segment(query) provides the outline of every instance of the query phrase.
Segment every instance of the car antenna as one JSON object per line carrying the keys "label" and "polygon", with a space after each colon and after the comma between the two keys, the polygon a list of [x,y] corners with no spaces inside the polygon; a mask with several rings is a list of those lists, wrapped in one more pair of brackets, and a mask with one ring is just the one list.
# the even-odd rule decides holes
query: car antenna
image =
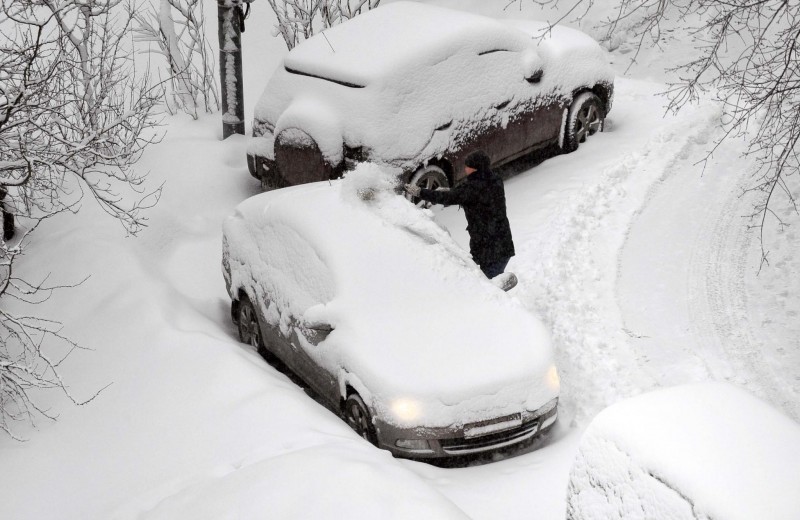
{"label": "car antenna", "polygon": [[321,33],[326,40],[326,41],[332,50],[334,54],[335,53],[335,49],[333,47],[331,43],[323,31],[322,33]]}

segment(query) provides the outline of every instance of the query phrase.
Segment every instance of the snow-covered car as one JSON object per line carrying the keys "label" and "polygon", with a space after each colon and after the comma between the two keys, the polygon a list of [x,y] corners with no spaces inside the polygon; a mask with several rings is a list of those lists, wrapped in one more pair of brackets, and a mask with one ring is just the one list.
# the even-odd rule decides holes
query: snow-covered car
{"label": "snow-covered car", "polygon": [[393,192],[391,182],[376,194],[348,183],[349,176],[374,165],[364,164],[341,180],[271,190],[242,202],[223,225],[223,273],[232,302],[231,313],[242,341],[255,347],[264,357],[276,356],[309,386],[331,410],[340,415],[365,439],[401,457],[438,458],[482,452],[521,443],[549,429],[556,422],[559,382],[548,331],[520,302],[485,278],[473,261],[430,216]]}
{"label": "snow-covered car", "polygon": [[578,30],[527,20],[501,20],[414,2],[396,2],[374,9],[308,39],[288,53],[269,81],[257,105],[247,151],[249,171],[267,187],[278,187],[335,178],[358,162],[370,161],[400,167],[404,179],[426,187],[452,186],[462,178],[465,156],[476,148],[485,150],[497,166],[554,143],[569,153],[589,136],[601,130],[612,104],[614,75],[598,42]]}

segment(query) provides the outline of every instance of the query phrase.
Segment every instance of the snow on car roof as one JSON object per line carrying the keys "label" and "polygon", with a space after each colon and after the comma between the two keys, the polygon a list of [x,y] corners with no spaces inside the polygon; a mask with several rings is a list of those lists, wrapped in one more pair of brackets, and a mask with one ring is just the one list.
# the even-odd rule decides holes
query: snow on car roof
{"label": "snow on car roof", "polygon": [[[351,174],[343,180],[302,185],[258,195],[238,205],[237,214],[225,223],[225,234],[232,256],[239,258],[242,268],[232,267],[233,286],[245,286],[253,280],[293,315],[330,323],[335,329],[316,352],[319,363],[336,373],[339,365],[359,377],[369,391],[387,398],[410,397],[426,401],[426,425],[432,426],[482,418],[469,413],[498,413],[485,403],[486,396],[502,401],[510,414],[525,406],[536,408],[556,395],[544,382],[553,359],[547,330],[515,299],[497,288],[485,278],[471,259],[431,217],[391,191],[388,183],[366,202],[359,197],[358,177]],[[305,294],[293,293],[296,279],[321,268],[324,263],[333,282],[320,291],[328,301],[308,307]],[[314,250],[298,254],[286,252],[293,236],[301,236]],[[285,271],[271,268],[255,275],[258,264],[286,264]],[[366,163],[352,173],[379,168]],[[323,282],[311,276],[310,283],[319,288]],[[268,239],[262,232],[270,227]]]}
{"label": "snow on car roof", "polygon": [[288,70],[319,77],[354,86],[364,86],[388,74],[404,70],[408,66],[438,62],[459,51],[479,53],[497,49],[519,50],[530,41],[525,34],[491,18],[414,2],[397,2],[377,8],[314,36],[296,47],[285,57],[284,65]]}

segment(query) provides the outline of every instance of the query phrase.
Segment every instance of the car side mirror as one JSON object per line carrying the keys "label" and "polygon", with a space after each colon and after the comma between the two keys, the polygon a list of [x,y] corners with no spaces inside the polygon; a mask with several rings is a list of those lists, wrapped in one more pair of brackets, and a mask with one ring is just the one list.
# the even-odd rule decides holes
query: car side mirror
{"label": "car side mirror", "polygon": [[539,83],[541,80],[543,76],[543,70],[541,69],[536,69],[532,74],[528,75],[525,79],[530,83]]}
{"label": "car side mirror", "polygon": [[543,76],[544,62],[534,46],[523,51],[520,56],[521,60],[522,75],[528,83],[539,83]]}
{"label": "car side mirror", "polygon": [[313,322],[308,322],[304,324],[306,328],[312,330],[316,332],[324,333],[328,333],[333,332],[334,328],[331,324],[324,322],[318,321]]}
{"label": "car side mirror", "polygon": [[301,327],[310,330],[323,333],[330,333],[334,328],[330,322],[328,315],[323,304],[318,304],[309,308],[299,320]]}
{"label": "car side mirror", "polygon": [[330,333],[334,330],[333,326],[329,323],[315,320],[316,321],[303,320],[298,330],[311,344],[316,346],[327,338]]}

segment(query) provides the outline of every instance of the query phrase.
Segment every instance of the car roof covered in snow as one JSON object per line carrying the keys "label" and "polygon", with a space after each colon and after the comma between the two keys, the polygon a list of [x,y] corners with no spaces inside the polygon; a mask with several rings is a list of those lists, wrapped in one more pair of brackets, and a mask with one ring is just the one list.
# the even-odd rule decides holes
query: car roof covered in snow
{"label": "car roof covered in snow", "polygon": [[284,63],[287,70],[318,77],[353,86],[364,86],[391,73],[401,72],[411,66],[442,61],[455,52],[473,51],[477,54],[494,50],[520,50],[530,43],[529,36],[497,20],[465,12],[412,2],[403,1],[385,5],[367,12],[344,23],[325,30],[295,47],[285,58]]}
{"label": "car roof covered in snow", "polygon": [[[428,425],[446,425],[476,417],[458,416],[458,404],[485,412],[487,407],[469,399],[506,392],[504,402],[511,414],[522,406],[540,406],[554,395],[543,381],[553,361],[549,335],[544,326],[515,299],[488,281],[469,257],[431,217],[394,193],[388,181],[379,189],[361,186],[351,175],[377,166],[365,163],[343,180],[303,185],[258,195],[243,202],[225,224],[234,287],[256,284],[281,310],[280,323],[287,323],[287,313],[307,321],[329,323],[334,329],[320,348],[310,350],[321,357],[316,361],[336,374],[341,367],[358,376],[369,391],[391,397],[400,394],[430,400]],[[308,286],[315,295],[309,296],[299,286]],[[299,236],[306,245],[295,245]],[[433,412],[446,407],[449,413]],[[373,193],[363,201],[364,193]]]}

